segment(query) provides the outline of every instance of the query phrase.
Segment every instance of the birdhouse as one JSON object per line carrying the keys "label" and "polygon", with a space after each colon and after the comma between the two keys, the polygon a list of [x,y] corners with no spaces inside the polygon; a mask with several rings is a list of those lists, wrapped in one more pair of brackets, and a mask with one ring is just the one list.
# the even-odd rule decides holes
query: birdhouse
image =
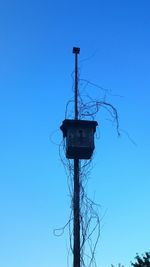
{"label": "birdhouse", "polygon": [[95,146],[94,145],[94,134],[96,130],[96,126],[99,124],[95,121],[79,120],[71,120],[68,119],[64,120],[60,128],[61,129],[63,133],[63,137],[66,138],[66,157],[70,159],[90,159],[94,150]]}

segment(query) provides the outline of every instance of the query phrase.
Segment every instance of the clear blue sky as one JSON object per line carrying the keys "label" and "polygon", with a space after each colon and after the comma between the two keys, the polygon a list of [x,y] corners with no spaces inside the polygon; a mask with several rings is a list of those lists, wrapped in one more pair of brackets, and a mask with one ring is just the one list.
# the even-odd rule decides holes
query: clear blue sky
{"label": "clear blue sky", "polygon": [[2,0],[0,4],[0,166],[0,267],[58,267],[67,266],[67,255],[68,237],[66,232],[60,239],[53,236],[53,229],[65,224],[68,218],[70,206],[66,176],[59,158],[58,149],[51,141],[60,142],[62,137],[61,132],[57,131],[64,117],[65,104],[72,95],[72,81],[71,74],[74,67],[74,59],[72,53],[72,46],[81,46],[80,60],[90,57],[88,61],[82,61],[80,65],[81,77],[89,80],[106,88],[111,88],[113,93],[124,97],[108,97],[109,101],[118,109],[121,129],[126,130],[137,145],[133,145],[124,133],[118,138],[107,113],[99,113],[98,119],[101,138],[96,141],[96,151],[94,161],[94,166],[89,183],[89,192],[101,206],[100,212],[101,216],[107,211],[102,221],[101,235],[96,255],[98,266],[107,267],[112,263],[116,265],[120,262],[128,267],[137,252],[142,253],[150,250],[150,168],[149,164],[150,144],[150,109],[149,105],[150,89],[150,2],[146,0],[95,0],[91,1],[79,0],[75,1],[17,0]]}

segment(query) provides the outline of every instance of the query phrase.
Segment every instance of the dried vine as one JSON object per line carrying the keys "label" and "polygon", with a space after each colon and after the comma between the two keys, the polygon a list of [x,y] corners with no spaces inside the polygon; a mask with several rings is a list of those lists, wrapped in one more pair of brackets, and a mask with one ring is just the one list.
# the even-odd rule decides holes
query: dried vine
{"label": "dried vine", "polygon": [[[88,197],[86,188],[91,172],[92,168],[92,164],[93,158],[89,160],[84,160],[80,161],[80,232],[81,243],[80,247],[81,259],[81,267],[96,267],[95,253],[97,244],[100,236],[100,226],[101,220],[99,214],[99,206],[92,200]],[[111,92],[91,82],[84,79],[79,79],[80,91],[80,95],[78,92],[78,111],[79,119],[95,120],[97,113],[104,109],[108,112],[112,120],[115,122],[117,134],[120,135],[119,126],[119,118],[117,110],[111,103],[107,102],[107,95]],[[73,231],[72,227],[73,213],[73,180],[74,170],[73,161],[69,159],[66,159],[65,154],[66,147],[65,146],[65,140],[63,140],[59,148],[59,152],[60,158],[64,166],[67,176],[68,185],[71,201],[71,210],[70,217],[67,223],[63,227],[59,229],[55,229],[54,234],[58,236],[62,235],[66,227],[70,228],[69,229],[70,251],[73,253]],[[65,119],[73,119],[74,115],[74,99],[72,98],[67,102],[66,106],[65,115]],[[93,86],[98,88],[101,92],[101,99],[94,99],[88,92],[88,86],[92,87]]]}

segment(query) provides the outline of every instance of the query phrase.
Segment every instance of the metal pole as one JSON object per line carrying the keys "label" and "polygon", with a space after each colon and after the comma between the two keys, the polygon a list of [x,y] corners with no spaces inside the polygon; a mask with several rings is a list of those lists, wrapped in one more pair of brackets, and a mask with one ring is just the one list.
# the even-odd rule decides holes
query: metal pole
{"label": "metal pole", "polygon": [[[73,246],[73,267],[80,267],[80,184],[79,159],[74,159],[74,186],[73,205],[73,216],[74,214],[73,223],[73,233],[74,237]],[[80,49],[75,47],[73,48],[73,52],[75,55],[75,120],[78,120],[78,55],[80,51]]]}
{"label": "metal pole", "polygon": [[79,161],[78,159],[74,159],[74,200],[73,198],[74,206],[74,238],[73,255],[73,267],[80,267],[80,184],[79,179],[80,181],[79,174]]}
{"label": "metal pole", "polygon": [[78,55],[76,51],[75,52],[75,102],[74,100],[75,104],[75,120],[79,119],[78,118]]}

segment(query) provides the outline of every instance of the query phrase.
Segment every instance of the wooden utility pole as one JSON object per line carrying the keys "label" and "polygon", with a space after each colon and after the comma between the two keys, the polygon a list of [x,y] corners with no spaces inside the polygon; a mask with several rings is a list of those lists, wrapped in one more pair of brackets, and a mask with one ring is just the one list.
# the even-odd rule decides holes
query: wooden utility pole
{"label": "wooden utility pole", "polygon": [[[73,234],[74,238],[73,245],[73,267],[80,267],[80,175],[79,164],[79,160],[80,159],[76,158],[74,160],[74,185],[73,204],[73,217],[74,215],[73,222]],[[74,87],[75,93],[75,100],[74,98],[75,104],[75,120],[78,120],[78,55],[80,51],[80,48],[73,47],[73,52],[75,55],[75,89]]]}

